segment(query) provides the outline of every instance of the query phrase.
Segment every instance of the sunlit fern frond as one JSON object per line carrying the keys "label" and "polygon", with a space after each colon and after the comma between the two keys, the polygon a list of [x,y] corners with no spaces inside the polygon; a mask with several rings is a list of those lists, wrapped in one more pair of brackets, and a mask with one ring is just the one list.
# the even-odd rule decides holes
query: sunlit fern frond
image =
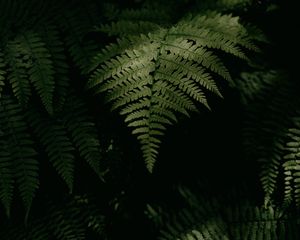
{"label": "sunlit fern frond", "polygon": [[[196,101],[209,108],[205,92],[211,92],[221,97],[216,81],[215,74],[229,81],[231,75],[215,51],[222,51],[247,60],[242,48],[257,50],[251,39],[247,34],[247,30],[240,24],[238,18],[227,15],[214,14],[210,13],[209,15],[191,16],[186,17],[170,28],[160,28],[147,34],[132,35],[130,31],[126,34],[120,33],[123,37],[115,44],[109,45],[95,57],[92,66],[92,75],[86,88],[93,88],[95,92],[105,94],[107,102],[112,103],[112,109],[119,109],[121,115],[125,115],[125,121],[129,127],[134,128],[133,132],[140,142],[147,167],[151,172],[157,157],[160,141],[160,136],[164,134],[167,125],[172,124],[177,121],[175,113],[180,113],[189,116],[189,112],[197,111]],[[113,24],[105,30],[114,32],[115,25]]]}

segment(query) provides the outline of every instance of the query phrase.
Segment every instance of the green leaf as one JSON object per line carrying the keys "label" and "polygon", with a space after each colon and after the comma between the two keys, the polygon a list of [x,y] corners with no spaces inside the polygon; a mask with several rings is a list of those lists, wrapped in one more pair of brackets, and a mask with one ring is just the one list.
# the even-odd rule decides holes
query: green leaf
{"label": "green leaf", "polygon": [[[24,120],[22,111],[19,105],[14,102],[10,97],[4,97],[0,103],[0,124],[2,132],[3,132],[1,138],[5,139],[5,143],[6,148],[1,151],[2,158],[1,159],[1,163],[6,165],[7,167],[1,170],[4,171],[8,166],[8,156],[11,160],[10,164],[13,170],[12,172],[13,176],[28,214],[35,194],[35,192],[39,185],[38,167],[38,163],[36,159],[36,152],[34,149],[34,144],[28,132],[29,132],[25,121]],[[6,197],[5,204],[7,208],[10,201],[10,196],[9,189],[12,189],[12,182],[9,171],[8,171],[2,180],[6,181]]]}
{"label": "green leaf", "polygon": [[158,140],[165,132],[166,126],[176,121],[176,112],[189,116],[191,112],[197,112],[197,102],[209,108],[206,96],[207,91],[222,97],[213,74],[216,73],[227,80],[231,80],[228,70],[216,53],[220,50],[234,55],[238,57],[246,59],[242,48],[257,50],[246,30],[239,22],[238,18],[230,15],[208,14],[209,15],[190,16],[186,17],[170,28],[163,28],[154,23],[152,28],[148,32],[141,28],[146,23],[142,22],[129,22],[132,20],[121,21],[102,27],[103,31],[121,36],[117,43],[108,45],[95,57],[91,67],[91,76],[87,85],[87,89],[93,89],[96,94],[104,94],[107,102],[112,103],[112,110],[119,109],[120,113],[125,116],[125,121],[140,142],[143,154],[148,170],[152,171],[157,157],[160,144]]}

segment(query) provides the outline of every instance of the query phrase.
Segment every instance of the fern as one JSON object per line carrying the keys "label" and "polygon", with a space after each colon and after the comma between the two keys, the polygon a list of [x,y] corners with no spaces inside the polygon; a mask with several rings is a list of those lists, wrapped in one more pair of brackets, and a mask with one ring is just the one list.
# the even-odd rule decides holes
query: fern
{"label": "fern", "polygon": [[[179,190],[186,203],[186,208],[175,213],[172,212],[164,215],[164,220],[158,239],[166,240],[170,239],[191,240],[224,240],[228,239],[237,240],[247,239],[252,240],[260,240],[270,239],[274,240],[293,239],[298,239],[300,233],[297,229],[299,219],[296,214],[289,213],[285,214],[279,209],[270,207],[266,208],[262,207],[258,207],[249,201],[234,202],[236,198],[236,194],[219,197],[209,197],[205,196],[203,190],[197,194],[185,187],[180,187]],[[241,196],[238,197],[239,201]]]}
{"label": "fern", "polygon": [[69,110],[62,118],[63,123],[71,137],[74,145],[78,150],[80,155],[90,166],[101,179],[103,169],[101,169],[100,162],[102,157],[101,155],[102,149],[101,151],[100,143],[97,136],[95,124],[91,120],[88,116],[85,105],[80,99],[73,97],[75,96],[70,95],[64,107]]}
{"label": "fern", "polygon": [[65,54],[64,44],[60,36],[59,30],[57,27],[49,25],[51,26],[44,26],[40,31],[41,36],[51,56],[51,60],[53,63],[53,67],[55,70],[54,76],[55,86],[55,93],[53,101],[57,111],[62,110],[63,105],[68,92],[68,88],[71,86],[69,81],[68,74],[69,67],[67,63],[67,58]]}
{"label": "fern", "polygon": [[29,57],[32,62],[30,62],[29,77],[32,83],[39,95],[45,107],[50,114],[53,113],[53,101],[54,83],[54,79],[53,75],[54,73],[53,66],[48,49],[45,48],[45,44],[42,42],[40,37],[36,34],[32,33],[27,33],[29,34],[24,35],[21,41],[22,41],[26,49],[30,53],[30,57]]}
{"label": "fern", "polygon": [[217,0],[213,2],[212,2],[208,0],[201,1],[203,0],[199,1],[196,1],[196,3],[199,9],[201,10],[214,9],[212,10],[224,11],[242,9],[251,6],[251,4],[253,4],[251,0]]}
{"label": "fern", "polygon": [[31,90],[27,72],[28,66],[26,60],[23,60],[25,53],[22,54],[22,47],[21,43],[17,40],[14,40],[9,42],[5,50],[6,58],[6,60],[9,66],[8,77],[8,79],[12,87],[12,90],[14,94],[17,98],[20,103],[20,104],[25,105],[28,103],[29,98],[31,95]]}
{"label": "fern", "polygon": [[[245,104],[247,115],[244,133],[246,156],[250,159],[255,159],[259,161],[261,165],[261,178],[262,186],[265,192],[265,204],[268,205],[280,199],[274,199],[275,193],[279,193],[278,184],[282,182],[285,187],[285,193],[284,205],[287,206],[292,202],[292,186],[291,182],[294,177],[286,175],[285,180],[281,177],[284,171],[288,175],[290,171],[286,169],[291,162],[284,160],[289,157],[288,152],[297,150],[289,147],[290,138],[292,133],[288,131],[294,124],[293,118],[296,114],[299,104],[295,86],[293,81],[287,81],[288,77],[284,74],[277,71],[261,71],[253,73],[243,73],[241,81],[237,82],[237,86],[240,90],[243,103]],[[267,100],[271,104],[264,105]]]}
{"label": "fern", "polygon": [[[50,2],[34,0],[26,1],[12,0],[14,1],[1,1],[0,18],[0,67],[1,135],[1,147],[0,151],[1,161],[1,200],[8,214],[13,197],[14,185],[18,187],[26,209],[29,210],[35,191],[38,187],[38,155],[33,150],[34,143],[31,139],[32,131],[37,139],[36,144],[42,148],[58,173],[72,191],[74,178],[74,167],[77,147],[82,158],[84,158],[100,176],[100,146],[94,126],[82,110],[84,106],[80,103],[78,107],[74,108],[78,113],[71,114],[66,108],[65,102],[69,92],[73,78],[69,71],[70,67],[74,70],[73,61],[82,66],[88,63],[95,51],[92,41],[86,41],[85,36],[92,27],[95,20],[91,21],[92,15],[98,19],[95,10],[90,6],[91,2],[82,4],[78,1],[70,3],[63,1],[54,1]],[[41,110],[37,110],[39,105],[34,103],[39,97],[50,117]],[[81,6],[89,8],[87,12],[81,11]],[[31,127],[27,128],[25,118]],[[7,99],[6,95],[12,96]],[[67,14],[65,9],[69,9]]]}
{"label": "fern", "polygon": [[50,161],[58,173],[65,181],[71,193],[73,189],[74,167],[74,154],[73,156],[74,149],[72,145],[71,141],[68,137],[66,131],[62,125],[56,122],[43,117],[41,114],[32,108],[27,114],[28,118],[28,121],[37,137],[44,147]]}
{"label": "fern", "polygon": [[111,18],[111,15],[107,16],[111,21],[114,20],[114,22],[106,24],[103,24],[96,28],[96,30],[103,32],[110,36],[120,36],[135,35],[139,35],[143,33],[146,34],[150,32],[158,30],[162,26],[169,26],[171,20],[169,12],[170,8],[164,8],[160,5],[158,6],[147,6],[140,9],[129,9],[121,11],[118,11],[115,18]]}
{"label": "fern", "polygon": [[99,237],[105,236],[104,228],[105,224],[103,215],[91,200],[84,196],[75,196],[74,199],[63,204],[54,204],[52,201],[45,206],[44,215],[39,216],[31,222],[31,224],[27,226],[20,225],[14,226],[6,226],[6,229],[1,229],[1,235],[3,240],[19,240],[23,239],[38,240],[46,239],[65,240],[81,240],[89,239],[87,233],[89,232],[93,232],[97,233]]}
{"label": "fern", "polygon": [[40,97],[48,112],[51,114],[53,113],[53,100],[54,82],[53,73],[54,75],[53,65],[48,51],[38,34],[28,32],[16,38],[11,44],[10,51],[8,51],[8,58],[11,65],[12,70],[11,83],[14,88],[16,96],[19,98],[21,103],[27,103],[30,95],[30,88],[27,75]]}
{"label": "fern", "polygon": [[28,123],[32,128],[34,133],[43,146],[44,149],[47,154],[50,161],[57,172],[65,182],[71,192],[73,191],[75,156],[76,149],[80,155],[90,166],[101,179],[102,177],[102,170],[100,165],[101,157],[101,148],[95,129],[94,123],[90,120],[86,111],[83,102],[76,98],[72,94],[68,94],[68,98],[63,107],[64,113],[60,115],[57,115],[55,119],[52,119],[47,116],[45,116],[33,107],[26,112]]}
{"label": "fern", "polygon": [[96,6],[91,6],[88,4],[84,4],[81,9],[77,8],[78,9],[71,10],[64,12],[60,19],[59,26],[60,24],[61,29],[68,33],[65,37],[64,41],[68,48],[68,50],[74,61],[77,66],[85,73],[91,61],[92,57],[96,54],[97,50],[97,46],[94,41],[84,37],[92,30],[92,25],[96,24],[94,19],[90,19],[94,16],[97,15],[96,10]]}
{"label": "fern", "polygon": [[3,53],[2,52],[0,48],[0,98],[3,90],[3,86],[6,84],[4,83],[5,77],[5,72],[6,74],[5,68],[4,70],[5,65],[3,57]]}
{"label": "fern", "polygon": [[[11,87],[14,94],[22,106],[26,107],[33,95],[38,95],[49,114],[61,110],[69,85],[70,80],[68,74],[69,60],[67,60],[67,45],[73,60],[82,68],[86,68],[91,58],[96,52],[96,48],[93,41],[86,41],[83,37],[92,29],[93,21],[83,21],[87,16],[91,17],[91,15],[97,16],[95,12],[90,10],[94,8],[90,6],[90,3],[81,5],[89,9],[87,12],[79,11],[79,3],[72,3],[71,5],[61,1],[56,1],[51,4],[44,1],[31,0],[25,3],[23,1],[15,0],[14,1],[1,3],[1,29],[0,34],[1,38],[0,45],[4,56],[1,55],[1,64],[7,66],[7,74],[3,75],[1,70],[0,90],[4,84],[2,77],[8,78],[4,85]],[[61,11],[70,8],[70,11]]]}
{"label": "fern", "polygon": [[282,165],[284,171],[285,177],[284,181],[285,183],[285,198],[284,200],[285,204],[291,203],[293,199],[293,194],[296,203],[299,208],[300,206],[300,166],[299,155],[300,157],[299,150],[299,134],[300,132],[299,117],[293,118],[295,127],[289,129],[287,136],[290,138],[286,142],[285,148],[286,154],[283,158],[285,162]]}
{"label": "fern", "polygon": [[[19,190],[23,202],[28,213],[37,188],[39,184],[38,171],[38,163],[36,160],[36,152],[33,147],[33,142],[30,137],[26,123],[22,117],[22,113],[20,108],[11,98],[3,96],[0,103],[0,115],[1,137],[1,159],[0,161],[3,168],[1,168],[1,199],[9,216],[9,211],[12,199],[13,183],[15,181]],[[12,166],[13,171],[10,170]]]}
{"label": "fern", "polygon": [[[159,136],[164,134],[166,125],[174,123],[177,119],[174,113],[178,112],[188,116],[190,111],[197,111],[196,101],[209,108],[206,97],[205,90],[221,96],[212,73],[218,74],[225,79],[230,80],[230,76],[227,69],[213,50],[219,49],[244,59],[247,59],[240,47],[256,50],[255,46],[251,43],[251,38],[247,36],[247,30],[238,22],[238,18],[228,15],[210,14],[192,17],[188,16],[172,27],[159,29],[146,35],[132,34],[132,26],[125,22],[113,23],[110,28],[106,26],[106,30],[123,36],[117,44],[109,45],[94,58],[92,76],[86,88],[94,88],[96,93],[105,93],[107,101],[112,103],[112,109],[120,109],[120,114],[126,116],[125,121],[129,127],[134,127],[133,132],[141,143],[143,154],[148,170],[152,171],[157,156],[160,143]],[[128,34],[122,34],[128,30]]]}
{"label": "fern", "polygon": [[8,216],[10,215],[11,201],[12,203],[14,184],[14,178],[12,170],[11,172],[12,167],[12,163],[9,152],[7,150],[5,144],[5,143],[1,138],[0,145],[0,194],[0,198],[2,203],[5,208],[6,214]]}

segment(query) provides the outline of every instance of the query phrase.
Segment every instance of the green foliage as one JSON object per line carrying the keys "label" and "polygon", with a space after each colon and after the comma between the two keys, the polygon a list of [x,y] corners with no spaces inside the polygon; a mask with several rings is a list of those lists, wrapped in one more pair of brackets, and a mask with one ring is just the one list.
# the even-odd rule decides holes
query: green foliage
{"label": "green foliage", "polygon": [[246,30],[239,22],[238,17],[207,12],[206,14],[186,17],[173,26],[166,28],[156,22],[127,20],[120,20],[109,25],[102,26],[100,29],[112,35],[122,36],[116,43],[111,44],[104,48],[94,59],[92,70],[92,75],[87,87],[94,89],[96,94],[105,93],[106,101],[112,103],[112,109],[119,109],[121,115],[126,115],[125,121],[129,127],[135,128],[132,132],[138,138],[148,170],[152,171],[157,156],[160,143],[160,136],[164,134],[167,126],[177,121],[176,112],[189,116],[190,111],[197,111],[196,101],[209,108],[205,92],[211,92],[216,95],[222,96],[217,86],[215,73],[225,79],[230,81],[230,74],[216,52],[217,50],[222,51],[243,59],[247,59],[242,48],[253,50],[257,50]]}
{"label": "green foliage", "polygon": [[1,48],[0,51],[0,96],[1,98],[2,89],[4,85],[5,74],[6,72],[4,68],[5,66],[3,58],[3,53],[1,52]]}
{"label": "green foliage", "polygon": [[257,207],[253,203],[243,199],[237,192],[219,197],[216,196],[212,198],[210,193],[208,198],[202,188],[195,190],[195,192],[185,187],[180,187],[179,190],[185,201],[186,205],[183,209],[176,212],[157,212],[151,207],[147,208],[152,210],[147,212],[157,220],[159,215],[162,219],[160,229],[159,239],[166,240],[170,239],[191,240],[215,240],[219,239],[226,240],[233,239],[231,240],[247,239],[251,240],[280,239],[289,239],[294,240],[298,239],[300,235],[299,228],[299,218],[296,214],[290,213],[285,214],[278,208],[266,207]]}
{"label": "green foliage", "polygon": [[69,52],[73,59],[72,59],[79,68],[84,72],[86,72],[88,68],[92,58],[96,53],[97,47],[94,41],[84,37],[93,30],[93,26],[97,24],[99,20],[99,17],[97,17],[97,7],[93,4],[86,4],[80,8],[72,9],[65,11],[59,20],[59,25],[62,31],[66,32],[64,40]]}
{"label": "green foliage", "polygon": [[[297,170],[299,166],[297,159],[297,154],[298,150],[297,145],[297,123],[299,107],[299,102],[296,83],[290,79],[287,75],[281,72],[271,71],[259,71],[252,73],[246,73],[242,74],[242,79],[237,82],[237,86],[241,94],[242,101],[245,105],[247,115],[246,115],[244,135],[245,143],[246,157],[250,159],[255,159],[259,161],[261,165],[261,178],[262,186],[265,192],[265,204],[267,205],[275,201],[281,201],[281,199],[274,199],[274,193],[281,191],[280,184],[283,183],[285,190],[285,194],[279,194],[285,196],[282,203],[287,207],[293,200],[293,195],[295,195],[295,201],[299,205],[299,186],[297,182]],[[266,100],[269,104],[265,104]],[[283,179],[283,172],[285,176]]]}
{"label": "green foliage", "polygon": [[[32,0],[28,1],[12,0],[14,1],[0,1],[0,23],[1,27],[0,34],[0,133],[1,140],[0,153],[0,179],[1,183],[0,194],[1,200],[9,216],[14,194],[14,185],[18,188],[28,214],[36,192],[39,187],[39,161],[44,161],[43,156],[44,152],[58,173],[66,183],[71,193],[73,189],[75,162],[79,158],[84,159],[94,170],[98,176],[102,178],[102,171],[100,167],[101,155],[101,149],[95,124],[90,118],[85,104],[73,90],[76,86],[69,71],[75,68],[73,63],[78,64],[82,70],[88,65],[88,60],[96,53],[94,42],[83,39],[86,33],[90,31],[95,23],[99,18],[94,3],[92,7],[89,2],[83,3],[87,11],[80,11],[80,2],[67,3],[60,1],[49,2]],[[43,105],[46,112],[41,108],[39,101]],[[67,13],[62,9],[69,8]],[[89,20],[83,16],[90,16]]]}
{"label": "green foliage", "polygon": [[251,0],[217,0],[213,2],[208,0],[203,0],[205,1],[199,0],[201,1],[196,1],[196,5],[197,4],[199,9],[217,9],[220,11],[224,11],[240,9],[245,8],[251,6]]}
{"label": "green foliage", "polygon": [[[1,200],[6,210],[8,216],[9,214],[13,196],[13,191],[15,182],[18,188],[26,209],[29,210],[37,188],[39,184],[39,178],[38,174],[39,170],[38,163],[42,151],[36,152],[34,145],[41,144],[50,161],[58,173],[66,183],[71,193],[73,189],[75,158],[76,160],[76,150],[82,159],[86,161],[96,173],[98,177],[102,178],[104,169],[100,165],[101,157],[101,149],[99,140],[97,136],[95,125],[88,116],[83,103],[78,98],[74,99],[74,95],[70,95],[64,107],[64,113],[54,119],[39,110],[34,106],[30,106],[30,109],[23,111],[17,103],[11,97],[3,96],[0,103],[0,123],[1,129],[0,133],[1,147],[0,160],[1,170],[0,179],[1,183],[0,194]],[[32,140],[30,132],[29,125],[36,137],[37,143]]]}
{"label": "green foliage", "polygon": [[[69,84],[68,73],[68,63],[66,54],[70,54],[74,62],[82,69],[88,66],[89,60],[95,53],[96,48],[94,43],[83,39],[86,33],[92,29],[93,21],[84,17],[88,15],[92,16],[96,16],[95,8],[86,4],[87,11],[79,11],[78,7],[76,3],[69,6],[65,6],[57,1],[54,2],[55,8],[44,1],[39,1],[33,0],[26,2],[15,0],[1,2],[1,15],[6,16],[1,23],[3,27],[0,32],[1,39],[0,44],[1,51],[0,58],[0,69],[6,66],[6,74],[1,70],[0,75],[0,85],[2,90],[3,85],[10,86],[14,95],[22,106],[26,106],[34,94],[39,96],[45,108],[49,114],[53,114],[55,110],[59,110],[64,101]],[[66,12],[61,12],[65,8],[71,8]]]}
{"label": "green foliage", "polygon": [[56,121],[51,121],[51,119],[43,118],[40,113],[33,109],[28,112],[28,121],[31,125],[40,142],[41,142],[48,156],[49,160],[53,165],[56,170],[59,174],[64,180],[72,193],[73,186],[74,162],[74,154],[73,156],[74,149],[72,145],[71,141],[67,135],[67,133],[63,126]]}
{"label": "green foliage", "polygon": [[299,150],[299,135],[300,131],[299,120],[299,116],[292,119],[294,122],[294,126],[288,130],[287,137],[288,135],[288,139],[286,142],[285,149],[285,154],[286,154],[283,158],[284,162],[282,165],[284,171],[285,177],[284,181],[285,183],[285,200],[284,198],[285,203],[291,203],[294,194],[294,198],[298,207],[300,207],[300,166],[299,155],[300,157]]}
{"label": "green foliage", "polygon": [[1,152],[0,156],[1,168],[1,176],[0,174],[1,187],[0,192],[1,200],[6,209],[7,215],[9,215],[12,199],[14,186],[14,182],[16,182],[20,195],[27,210],[30,209],[35,192],[39,185],[38,170],[38,161],[35,159],[37,154],[34,148],[34,143],[29,135],[27,126],[25,120],[22,115],[22,111],[19,105],[9,97],[2,96],[0,103],[0,114]]}
{"label": "green foliage", "polygon": [[[0,0],[0,201],[8,218],[1,222],[0,231],[1,239],[7,240],[44,239],[107,239],[106,231],[115,231],[114,215],[123,215],[126,223],[131,224],[126,201],[131,202],[129,196],[137,187],[137,169],[131,162],[133,154],[124,154],[110,138],[121,142],[126,137],[113,121],[101,128],[99,122],[110,122],[111,117],[102,104],[108,103],[123,116],[127,125],[139,141],[142,154],[148,170],[152,172],[167,127],[176,123],[182,115],[189,116],[199,110],[204,113],[218,102],[212,96],[221,97],[237,90],[245,113],[244,138],[245,158],[250,161],[257,160],[261,167],[260,178],[265,197],[263,207],[240,196],[215,196],[200,189],[201,195],[196,194],[184,187],[179,189],[186,206],[175,213],[149,206],[148,214],[155,221],[155,227],[161,230],[159,239],[273,239],[299,239],[299,212],[294,207],[300,207],[300,140],[298,82],[282,71],[266,70],[261,65],[258,71],[253,69],[243,73],[239,79],[231,78],[247,67],[241,64],[239,60],[254,64],[250,53],[260,51],[256,45],[266,41],[260,30],[243,22],[259,13],[261,2],[257,1],[256,7],[251,10],[255,1],[245,0],[192,1],[188,0],[175,1],[114,1],[131,9],[119,10],[116,3],[100,3],[94,0],[79,1]],[[99,189],[100,198],[95,202],[86,197],[76,197],[64,204],[53,203],[45,204],[42,195],[61,201],[81,192],[95,191]],[[57,185],[52,174],[58,174],[68,188],[69,192]],[[109,183],[103,187],[96,182],[109,172]],[[21,203],[25,209],[25,224],[21,223],[20,212]],[[85,161],[95,174],[85,174]],[[134,143],[130,142],[121,147],[136,150]],[[104,213],[113,215],[108,221],[99,209],[107,208]],[[226,93],[228,81],[236,89]],[[100,98],[96,98],[85,92],[84,86]],[[103,161],[110,156],[112,161],[106,161],[107,169],[103,168]],[[54,189],[50,190],[45,187],[49,182]],[[100,134],[108,146],[99,141]],[[48,161],[55,171],[49,171]]]}
{"label": "green foliage", "polygon": [[33,220],[30,225],[25,226],[21,225],[13,226],[8,225],[4,232],[1,232],[1,239],[6,240],[24,240],[22,239],[39,240],[51,239],[60,240],[83,240],[88,239],[88,233],[92,232],[102,239],[104,239],[103,230],[105,223],[105,219],[99,210],[91,200],[84,196],[76,196],[71,200],[60,206],[51,202],[46,205],[46,210],[44,210],[44,216],[40,216],[39,218]]}
{"label": "green foliage", "polygon": [[71,137],[73,144],[78,151],[82,159],[86,161],[99,177],[101,178],[103,169],[101,168],[100,163],[102,156],[102,151],[99,140],[98,141],[96,126],[91,119],[86,111],[86,107],[83,101],[77,97],[76,98],[73,94],[69,95],[65,105],[66,112],[62,117],[62,121],[67,131]]}

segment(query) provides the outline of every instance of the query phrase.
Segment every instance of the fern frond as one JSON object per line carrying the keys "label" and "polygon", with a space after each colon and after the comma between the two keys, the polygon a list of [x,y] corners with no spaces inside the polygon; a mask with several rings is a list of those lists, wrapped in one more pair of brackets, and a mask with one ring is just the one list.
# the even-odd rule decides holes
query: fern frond
{"label": "fern frond", "polygon": [[[294,199],[295,199],[296,204],[299,208],[300,206],[300,150],[300,130],[299,117],[293,119],[295,127],[289,129],[288,135],[289,139],[287,140],[285,148],[286,154],[284,157],[284,162],[282,166],[284,170],[285,178],[284,180],[285,184],[285,197],[284,201],[287,206]],[[294,194],[294,198],[293,197]]]}
{"label": "fern frond", "polygon": [[49,51],[37,33],[27,32],[17,37],[15,40],[8,43],[7,49],[7,58],[10,65],[10,70],[9,79],[13,89],[14,93],[19,100],[21,104],[26,104],[31,94],[31,91],[29,81],[30,80],[41,99],[47,111],[51,114],[53,113],[53,107],[54,77],[53,79],[54,72],[53,65]]}
{"label": "fern frond", "polygon": [[51,59],[51,56],[48,50],[45,46],[45,43],[41,39],[36,33],[26,33],[21,36],[20,40],[24,48],[28,50],[29,56],[28,55],[30,61],[28,70],[29,78],[41,99],[47,111],[51,114],[53,113],[53,103],[54,83],[55,85],[54,78],[54,72],[53,63]]}
{"label": "fern frond", "polygon": [[0,99],[2,94],[3,88],[4,84],[5,85],[4,83],[6,72],[4,68],[5,67],[4,58],[3,60],[4,56],[4,55],[1,50],[0,48]]}
{"label": "fern frond", "polygon": [[65,214],[62,214],[64,213],[59,211],[54,213],[51,217],[51,218],[57,227],[58,225],[58,227],[54,229],[53,235],[54,235],[56,239],[71,240],[83,240],[85,239],[84,234],[84,230],[86,230],[81,227],[83,223],[80,223],[77,214],[76,216],[76,212],[72,212],[72,218],[66,218]]}
{"label": "fern frond", "polygon": [[[194,41],[200,46],[215,49],[219,49],[223,51],[231,54],[237,57],[248,60],[247,58],[239,46],[248,47],[247,41],[237,42],[243,38],[240,36],[241,32],[238,32],[234,27],[230,28],[226,27],[225,30],[228,29],[227,33],[222,30],[223,25],[216,21],[216,25],[212,29],[210,20],[209,22],[209,17],[204,16],[197,19],[193,22],[193,18],[191,17],[186,20],[179,23],[176,28],[171,28],[169,33],[170,37],[178,38],[182,38]],[[235,20],[235,25],[240,26],[237,20]],[[230,33],[237,34],[233,37]],[[214,19],[217,21],[218,17]]]}
{"label": "fern frond", "polygon": [[187,17],[174,26],[168,29],[160,27],[144,36],[144,30],[133,35],[129,32],[125,34],[119,30],[120,25],[113,24],[105,29],[124,36],[115,44],[108,45],[94,59],[92,66],[93,72],[86,88],[93,88],[96,93],[105,93],[107,102],[112,102],[112,109],[120,109],[121,114],[125,115],[125,123],[134,128],[133,133],[137,135],[142,147],[143,154],[147,167],[151,172],[157,156],[160,142],[158,138],[165,133],[165,126],[176,120],[174,113],[178,112],[188,116],[190,111],[197,111],[196,101],[209,108],[205,92],[209,91],[219,96],[222,96],[213,77],[213,72],[230,81],[230,76],[227,69],[216,54],[216,49],[231,53],[239,57],[246,58],[241,48],[256,49],[247,35],[246,29],[241,26],[237,18],[227,15],[212,14],[205,16]]}
{"label": "fern frond", "polygon": [[213,10],[224,11],[240,9],[244,9],[252,4],[253,1],[249,0],[217,0],[213,2],[208,0],[199,0],[201,1],[196,1],[196,4],[200,10],[204,11]]}
{"label": "fern frond", "polygon": [[165,45],[165,50],[170,51],[177,55],[181,56],[184,59],[195,62],[202,65],[207,68],[211,71],[216,73],[228,80],[230,80],[231,79],[228,70],[217,56],[212,52],[188,40],[184,39],[174,39],[174,43],[170,42]]}
{"label": "fern frond", "polygon": [[163,10],[162,6],[155,8],[150,7],[147,6],[140,9],[126,9],[122,11],[118,14],[118,19],[120,20],[124,20],[134,22],[138,22],[143,21],[158,24],[160,25],[165,24],[170,22],[170,15],[169,15],[167,10],[166,9],[170,9],[170,6]]}
{"label": "fern frond", "polygon": [[38,214],[26,227],[20,224],[16,224],[9,226],[1,230],[1,239],[6,240],[21,240],[25,239],[36,240],[43,240],[47,239],[60,240],[83,240],[90,239],[88,233],[96,233],[98,237],[105,236],[104,225],[104,216],[90,199],[84,196],[75,196],[74,199],[68,201],[63,204],[55,204],[52,202],[43,205],[42,208],[44,209],[43,214]]}
{"label": "fern frond", "polygon": [[65,182],[69,189],[71,193],[73,189],[74,173],[74,149],[70,139],[69,138],[67,133],[62,124],[44,117],[36,110],[32,107],[27,113],[28,122],[31,126],[35,134],[39,140],[42,144],[48,156],[50,161],[55,169]]}
{"label": "fern frond", "polygon": [[20,104],[25,105],[28,103],[29,98],[31,95],[31,90],[28,75],[29,61],[28,52],[24,50],[21,42],[17,39],[9,42],[5,49],[5,55],[6,61],[9,65],[8,70],[8,79],[12,87],[12,91],[18,100]]}
{"label": "fern frond", "polygon": [[[95,23],[91,19],[91,15],[95,15],[94,11],[91,12],[85,9],[72,9],[64,12],[61,18],[61,22],[59,23],[62,29],[67,33],[65,37],[65,43],[72,58],[75,64],[85,73],[90,63],[92,58],[97,52],[97,46],[94,41],[86,39],[84,38],[88,33],[92,31],[92,27]],[[86,6],[82,6],[82,8],[88,7]]]}
{"label": "fern frond", "polygon": [[[293,118],[299,105],[299,101],[297,97],[296,89],[292,81],[287,81],[287,76],[282,73],[274,71],[262,71],[249,74],[244,73],[241,80],[237,82],[237,86],[240,90],[243,104],[245,104],[247,116],[244,133],[246,156],[250,159],[257,159],[261,165],[261,171],[260,175],[262,186],[265,192],[265,204],[268,205],[274,200],[274,195],[278,190],[278,183],[282,182],[281,175],[284,171],[287,175],[284,181],[285,189],[285,196],[284,205],[287,206],[292,199],[292,186],[291,182],[294,176],[288,176],[290,171],[285,171],[283,165],[285,161],[283,156],[287,155],[287,142],[290,134],[288,129],[294,126]],[[266,101],[270,103],[267,106]]]}
{"label": "fern frond", "polygon": [[[2,97],[0,104],[0,123],[2,132],[2,138],[4,138],[6,142],[6,153],[2,152],[1,154],[7,157],[9,155],[12,162],[13,170],[13,175],[26,209],[28,212],[39,184],[38,173],[38,163],[36,159],[36,152],[33,146],[33,142],[29,136],[28,129],[24,120],[22,112],[19,106],[13,100],[8,97]],[[3,180],[10,184],[5,187],[8,188],[12,188],[10,179]],[[2,158],[2,164],[5,164],[6,160]],[[3,171],[5,171],[4,167]]]}
{"label": "fern frond", "polygon": [[102,176],[102,172],[100,164],[101,160],[101,151],[100,143],[97,136],[96,127],[94,123],[89,118],[84,103],[74,96],[70,95],[64,107],[67,110],[65,114],[63,115],[62,120],[67,130],[70,135],[74,145],[78,150],[80,155],[90,166],[101,179]]}
{"label": "fern frond", "polygon": [[[219,197],[203,195],[203,191],[192,192],[187,187],[180,187],[179,190],[186,203],[186,207],[179,211],[167,213],[161,210],[159,214],[163,214],[162,225],[158,239],[167,240],[172,239],[185,240],[242,240],[246,239],[253,240],[261,240],[270,239],[274,240],[289,239],[295,240],[298,239],[300,232],[296,230],[299,218],[298,214],[288,213],[284,213],[278,208],[274,208],[270,207],[266,208],[256,206],[249,201],[245,201],[238,198],[240,202],[232,202],[237,200],[231,195]],[[155,218],[156,211],[147,212]]]}
{"label": "fern frond", "polygon": [[154,31],[160,28],[160,25],[157,24],[152,22],[143,21],[133,22],[132,20],[128,21],[124,20],[120,20],[120,21],[109,24],[103,25],[97,28],[98,31],[104,32],[110,36],[117,36],[138,35],[142,33],[146,33]]}
{"label": "fern frond", "polygon": [[7,146],[3,140],[2,141],[2,136],[0,136],[1,139],[0,144],[0,198],[3,205],[5,209],[7,217],[8,216],[10,216],[10,210],[13,197],[14,181],[13,173],[11,169],[13,164],[10,154],[7,150]]}
{"label": "fern frond", "polygon": [[172,19],[171,15],[173,14],[173,7],[171,2],[168,7],[167,4],[163,4],[156,2],[146,2],[142,8],[138,9],[127,9],[119,11],[115,9],[109,9],[108,13],[114,12],[108,16],[106,12],[104,13],[109,20],[114,21],[110,24],[103,24],[96,28],[97,30],[105,33],[111,36],[118,36],[139,35],[143,33],[146,34],[153,31],[158,30],[162,26],[167,28],[170,24]]}
{"label": "fern frond", "polygon": [[67,95],[70,82],[68,75],[68,66],[66,57],[65,52],[64,45],[58,31],[57,27],[49,25],[50,26],[43,26],[39,31],[42,39],[45,44],[45,46],[48,50],[51,57],[51,60],[53,64],[53,68],[55,71],[54,75],[55,87],[55,92],[53,101],[57,111],[61,110],[65,101]]}

